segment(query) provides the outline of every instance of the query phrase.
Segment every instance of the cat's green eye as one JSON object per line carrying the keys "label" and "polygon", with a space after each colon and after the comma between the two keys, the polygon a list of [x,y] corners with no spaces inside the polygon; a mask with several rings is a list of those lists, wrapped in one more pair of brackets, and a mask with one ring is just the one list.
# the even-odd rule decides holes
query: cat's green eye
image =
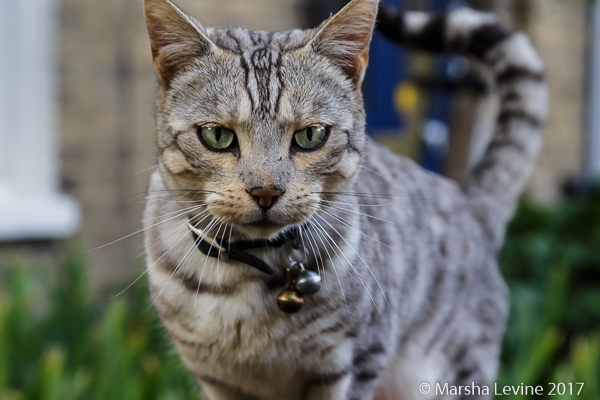
{"label": "cat's green eye", "polygon": [[324,126],[310,126],[295,133],[294,138],[294,142],[293,144],[302,149],[308,150],[315,149],[325,142],[327,135],[327,128]]}
{"label": "cat's green eye", "polygon": [[228,129],[222,127],[214,126],[201,126],[197,128],[199,138],[205,145],[214,150],[220,151],[225,150],[231,147],[235,142],[236,137],[234,132]]}

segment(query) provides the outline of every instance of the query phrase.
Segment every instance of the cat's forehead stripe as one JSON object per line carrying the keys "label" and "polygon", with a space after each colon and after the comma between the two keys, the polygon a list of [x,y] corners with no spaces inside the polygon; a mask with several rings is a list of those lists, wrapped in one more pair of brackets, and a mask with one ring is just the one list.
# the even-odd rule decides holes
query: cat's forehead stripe
{"label": "cat's forehead stripe", "polygon": [[278,113],[281,94],[284,88],[284,82],[280,71],[282,55],[297,48],[307,40],[302,30],[295,30],[280,32],[250,31],[239,28],[228,28],[221,30],[211,30],[211,35],[216,45],[240,57],[240,65],[244,69],[246,90],[250,99],[252,109],[256,116],[262,119],[271,119]]}
{"label": "cat's forehead stripe", "polygon": [[[250,57],[250,64],[253,70],[255,80],[254,83],[257,96],[254,100],[254,111],[263,119],[271,115],[272,107],[272,96],[276,99],[281,88],[281,83],[277,80],[273,70],[274,61],[280,58],[279,52],[273,50],[270,44],[274,35],[267,35],[267,40],[261,35],[252,35],[251,37],[255,47],[252,51]],[[278,93],[270,93],[273,91]]]}

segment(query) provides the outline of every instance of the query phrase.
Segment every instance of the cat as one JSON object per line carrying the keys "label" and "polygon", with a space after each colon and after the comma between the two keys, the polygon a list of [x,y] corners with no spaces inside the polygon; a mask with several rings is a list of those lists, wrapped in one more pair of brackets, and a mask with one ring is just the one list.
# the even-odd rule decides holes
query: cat
{"label": "cat", "polygon": [[[383,9],[378,13],[378,0],[354,0],[315,29],[273,32],[207,28],[168,0],[144,0],[144,6],[154,65],[159,83],[156,112],[158,168],[151,176],[144,217],[148,283],[153,305],[185,364],[198,382],[205,400],[371,400],[454,398],[435,391],[435,383],[490,385],[495,378],[509,300],[495,257],[503,239],[506,224],[534,166],[542,140],[541,131],[548,109],[543,63],[524,34],[510,30],[493,15],[464,8],[440,15]],[[482,160],[472,168],[461,186],[381,147],[366,136],[361,86],[368,62],[369,45],[377,18],[385,35],[412,48],[438,52],[447,51],[475,57],[493,72],[500,101],[495,134]],[[299,284],[299,273],[308,274],[316,286],[309,296]],[[455,398],[488,398],[485,394]]]}

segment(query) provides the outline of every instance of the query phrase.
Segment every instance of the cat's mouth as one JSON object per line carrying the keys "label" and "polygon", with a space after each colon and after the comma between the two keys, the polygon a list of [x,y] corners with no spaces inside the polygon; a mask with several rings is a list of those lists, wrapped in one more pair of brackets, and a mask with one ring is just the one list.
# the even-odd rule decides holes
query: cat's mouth
{"label": "cat's mouth", "polygon": [[291,205],[281,202],[275,205],[275,207],[266,210],[255,207],[246,207],[242,206],[237,208],[226,207],[219,201],[215,201],[211,206],[209,210],[210,216],[218,220],[217,228],[221,222],[227,225],[226,229],[232,229],[232,233],[236,240],[250,240],[271,239],[286,230],[292,227],[305,222],[311,215],[305,215],[305,211],[309,208],[300,204]]}

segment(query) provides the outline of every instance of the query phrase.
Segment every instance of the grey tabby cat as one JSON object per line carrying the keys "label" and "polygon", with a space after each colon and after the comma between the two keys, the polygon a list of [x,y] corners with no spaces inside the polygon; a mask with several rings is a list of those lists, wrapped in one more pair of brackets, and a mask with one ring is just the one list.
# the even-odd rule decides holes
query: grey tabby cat
{"label": "grey tabby cat", "polygon": [[[455,52],[475,57],[488,66],[495,76],[501,104],[495,135],[484,157],[469,173],[464,186],[425,171],[411,161],[382,148],[365,135],[365,115],[360,88],[368,62],[368,49],[378,12],[378,0],[354,0],[316,29],[275,32],[206,28],[167,0],[145,0],[145,12],[159,88],[156,116],[159,166],[151,178],[145,214],[148,283],[153,303],[188,369],[194,374],[207,400],[308,400],[436,399],[435,389],[425,396],[418,389],[422,382],[456,385],[491,385],[496,375],[499,349],[508,309],[508,296],[494,259],[503,239],[505,225],[532,170],[541,141],[541,126],[546,117],[547,99],[542,62],[524,35],[507,29],[494,15],[463,9],[439,16],[416,12],[398,13],[388,10],[380,13],[381,29],[397,41],[417,49]],[[323,277],[322,290],[303,299],[304,307],[296,314],[283,313],[277,306],[278,294],[291,285],[286,269],[294,259]],[[228,247],[245,241],[260,244],[244,252],[275,268],[271,275],[228,257]],[[201,243],[210,243],[210,249],[198,250]]]}

